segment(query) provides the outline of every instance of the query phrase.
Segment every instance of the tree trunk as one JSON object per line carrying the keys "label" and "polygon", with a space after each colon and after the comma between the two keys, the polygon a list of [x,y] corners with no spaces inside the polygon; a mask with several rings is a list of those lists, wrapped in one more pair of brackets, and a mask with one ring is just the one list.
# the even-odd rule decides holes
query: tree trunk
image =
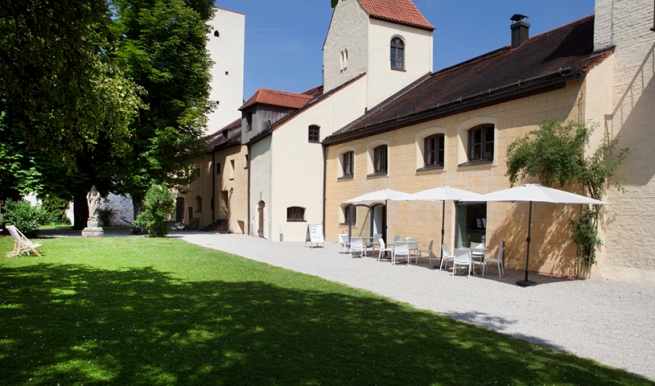
{"label": "tree trunk", "polygon": [[88,207],[88,203],[86,197],[86,193],[81,193],[73,195],[74,209],[74,224],[73,229],[78,230],[82,230],[87,227],[87,222],[89,215]]}
{"label": "tree trunk", "polygon": [[[138,216],[143,210],[143,199],[145,198],[139,195],[134,195],[133,193],[132,197],[133,207],[133,217],[134,215],[133,222],[134,222]],[[141,227],[139,227],[133,226],[133,234],[143,234],[145,230]]]}

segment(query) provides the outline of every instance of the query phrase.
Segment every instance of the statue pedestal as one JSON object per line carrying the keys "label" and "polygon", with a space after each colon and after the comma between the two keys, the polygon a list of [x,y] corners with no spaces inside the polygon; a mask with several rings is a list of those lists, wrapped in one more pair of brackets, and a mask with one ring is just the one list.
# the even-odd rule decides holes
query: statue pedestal
{"label": "statue pedestal", "polygon": [[104,232],[103,228],[97,227],[88,227],[83,230],[82,231],[82,237],[85,238],[99,238],[104,237]]}

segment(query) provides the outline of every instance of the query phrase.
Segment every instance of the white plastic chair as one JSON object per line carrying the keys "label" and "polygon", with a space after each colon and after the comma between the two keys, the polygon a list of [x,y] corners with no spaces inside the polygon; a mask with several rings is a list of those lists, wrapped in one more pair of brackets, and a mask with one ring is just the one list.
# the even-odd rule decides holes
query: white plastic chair
{"label": "white plastic chair", "polygon": [[338,237],[339,235],[338,253],[346,253],[348,252],[350,248],[349,235],[347,234],[339,234]]}
{"label": "white plastic chair", "polygon": [[[489,258],[485,259],[485,262],[489,264],[495,264],[497,265],[499,277],[501,277],[504,273],[503,257],[504,249],[504,241],[500,241],[499,246],[498,254],[496,258]],[[482,274],[484,275],[484,265],[483,268]]]}
{"label": "white plastic chair", "polygon": [[401,237],[400,235],[395,235],[393,240],[393,244],[394,244],[399,241],[400,241]]}
{"label": "white plastic chair", "polygon": [[23,253],[30,255],[30,251],[31,252],[38,256],[42,256],[41,255],[38,249],[41,245],[40,243],[35,243],[31,241],[22,234],[16,227],[11,225],[7,225],[6,228],[11,234],[14,241],[14,249],[10,252],[5,255],[8,257],[12,257],[17,256]]}
{"label": "white plastic chair", "polygon": [[404,240],[408,243],[408,248],[410,253],[410,257],[408,260],[408,264],[410,264],[411,260],[411,255],[413,254],[416,259],[416,264],[418,264],[418,257],[419,243],[418,238],[408,237]]}
{"label": "white plastic chair", "polygon": [[361,257],[365,255],[367,250],[365,244],[364,246],[362,238],[358,237],[355,238],[355,237],[350,240],[350,253],[352,257],[355,253],[359,252],[360,256]]}
{"label": "white plastic chair", "polygon": [[392,264],[397,264],[398,260],[398,256],[406,256],[408,260],[408,265],[409,263],[409,259],[410,255],[409,251],[408,244],[407,242],[401,242],[399,241],[394,244],[392,259]]}
{"label": "white plastic chair", "polygon": [[472,264],[471,253],[469,248],[458,248],[454,250],[453,261],[453,271],[452,275],[454,276],[456,270],[458,266],[463,266],[468,267],[468,273],[467,277],[469,277],[472,269]]}
{"label": "white plastic chair", "polygon": [[382,238],[382,234],[374,234],[373,237],[371,245],[373,253],[373,255],[376,251],[375,245],[377,244],[380,245],[380,239]]}
{"label": "white plastic chair", "polygon": [[432,264],[431,262],[432,258],[436,258],[435,257],[432,250],[434,240],[431,240],[428,245],[427,249],[419,249],[418,251],[418,255],[417,260],[421,258],[424,252],[425,254],[426,252],[429,262],[430,266]]}
{"label": "white plastic chair", "polygon": [[471,242],[470,245],[471,256],[473,265],[473,272],[475,275],[475,267],[480,266],[482,267],[481,271],[484,276],[485,264],[485,243],[479,243]]}
{"label": "white plastic chair", "polygon": [[383,260],[382,259],[383,254],[386,252],[392,252],[393,254],[394,249],[386,246],[384,241],[381,237],[379,240],[380,249],[379,250],[378,262],[379,261]]}
{"label": "white plastic chair", "polygon": [[440,265],[439,269],[442,270],[444,263],[445,261],[446,263],[446,269],[447,267],[448,262],[452,262],[454,258],[454,256],[450,255],[449,249],[447,245],[443,244],[442,247],[442,253],[443,257],[441,259]]}

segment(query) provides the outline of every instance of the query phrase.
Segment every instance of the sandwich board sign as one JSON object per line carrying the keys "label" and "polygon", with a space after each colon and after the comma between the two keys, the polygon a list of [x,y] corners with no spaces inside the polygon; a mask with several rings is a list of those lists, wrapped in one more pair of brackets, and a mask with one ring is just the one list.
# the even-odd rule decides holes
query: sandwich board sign
{"label": "sandwich board sign", "polygon": [[321,224],[308,224],[307,229],[305,245],[307,248],[307,243],[310,243],[310,248],[319,247],[318,243],[319,244],[324,243],[323,228]]}

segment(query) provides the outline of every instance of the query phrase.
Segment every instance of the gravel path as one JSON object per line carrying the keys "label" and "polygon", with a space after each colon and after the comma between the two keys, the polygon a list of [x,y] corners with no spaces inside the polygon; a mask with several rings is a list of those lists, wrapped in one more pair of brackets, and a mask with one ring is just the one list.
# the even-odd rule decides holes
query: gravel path
{"label": "gravel path", "polygon": [[420,266],[394,265],[368,257],[354,258],[337,252],[337,244],[326,243],[324,248],[305,248],[303,243],[291,242],[279,243],[242,235],[176,232],[170,235],[198,245],[220,250],[280,267],[324,278],[328,280],[363,289],[406,303],[418,308],[430,310],[467,322],[530,341],[551,346],[650,378],[655,381],[655,287],[605,280],[569,281],[533,274],[529,277],[542,285],[524,289],[512,284],[524,274],[519,271],[506,270],[506,276],[500,281],[493,266],[485,277],[452,277],[449,273],[432,269],[423,261]]}

